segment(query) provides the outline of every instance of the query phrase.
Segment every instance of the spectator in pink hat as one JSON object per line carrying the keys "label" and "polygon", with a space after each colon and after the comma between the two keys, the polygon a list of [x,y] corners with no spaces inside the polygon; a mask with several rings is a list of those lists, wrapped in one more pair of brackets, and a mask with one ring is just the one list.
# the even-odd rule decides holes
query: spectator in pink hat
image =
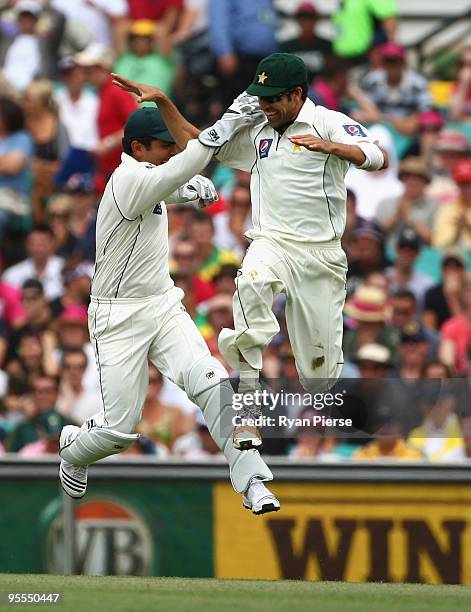
{"label": "spectator in pink hat", "polygon": [[363,90],[376,107],[376,111],[371,113],[369,117],[363,115],[362,120],[369,122],[385,122],[390,124],[399,132],[406,135],[413,135],[417,132],[419,114],[429,109],[433,103],[428,88],[428,84],[425,78],[407,67],[406,49],[396,43],[388,42],[381,46],[380,50],[383,64],[383,68],[377,69],[367,73],[362,82]]}
{"label": "spectator in pink hat", "polygon": [[418,121],[419,129],[426,131],[437,132],[443,128],[445,124],[444,118],[438,109],[433,108],[423,112],[419,114]]}
{"label": "spectator in pink hat", "polygon": [[65,308],[59,318],[60,323],[67,324],[76,324],[81,326],[87,324],[88,318],[87,307],[83,305],[71,304]]}
{"label": "spectator in pink hat", "polygon": [[[418,118],[419,140],[417,151],[418,155],[424,158],[430,167],[432,159],[435,143],[438,135],[445,125],[445,121],[441,112],[437,109],[431,109],[421,113]],[[413,150],[409,150],[408,154],[413,154]]]}

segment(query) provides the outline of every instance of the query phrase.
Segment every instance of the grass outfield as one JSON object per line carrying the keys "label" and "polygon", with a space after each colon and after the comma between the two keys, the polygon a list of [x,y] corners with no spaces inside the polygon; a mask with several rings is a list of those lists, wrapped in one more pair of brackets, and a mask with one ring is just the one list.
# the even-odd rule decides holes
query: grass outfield
{"label": "grass outfield", "polygon": [[[111,577],[66,576],[0,574],[0,593],[11,592],[64,592],[63,604],[58,607],[59,612],[92,612],[96,610],[115,612],[157,611],[162,612],[198,612],[230,610],[238,611],[277,612],[321,611],[326,612],[448,612],[469,609],[471,598],[471,587],[434,585],[386,584],[368,584],[333,582],[221,580],[211,579]],[[29,605],[17,605],[0,606],[2,610],[18,608],[25,610],[56,608],[54,605]]]}

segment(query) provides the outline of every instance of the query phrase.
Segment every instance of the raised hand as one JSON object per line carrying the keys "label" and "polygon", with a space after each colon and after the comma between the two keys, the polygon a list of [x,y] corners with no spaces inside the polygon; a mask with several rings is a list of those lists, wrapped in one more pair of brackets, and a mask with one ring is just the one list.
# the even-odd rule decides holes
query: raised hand
{"label": "raised hand", "polygon": [[166,99],[167,95],[159,88],[133,81],[115,73],[111,73],[112,80],[113,84],[123,90],[134,94],[138,97],[137,99],[138,103],[149,102],[153,102],[157,103],[159,100]]}

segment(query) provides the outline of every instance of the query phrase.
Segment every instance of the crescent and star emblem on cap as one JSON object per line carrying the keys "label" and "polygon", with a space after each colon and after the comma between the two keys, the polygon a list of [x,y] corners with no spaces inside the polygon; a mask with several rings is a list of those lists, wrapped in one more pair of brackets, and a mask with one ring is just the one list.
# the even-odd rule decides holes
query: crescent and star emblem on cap
{"label": "crescent and star emblem on cap", "polygon": [[266,79],[268,78],[268,75],[264,72],[262,72],[262,73],[258,75],[258,84],[264,84]]}

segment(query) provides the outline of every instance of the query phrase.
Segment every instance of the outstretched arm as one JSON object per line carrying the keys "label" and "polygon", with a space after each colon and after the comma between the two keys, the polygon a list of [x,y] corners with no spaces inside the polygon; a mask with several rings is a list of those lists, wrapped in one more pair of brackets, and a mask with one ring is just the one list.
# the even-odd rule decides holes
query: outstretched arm
{"label": "outstretched arm", "polygon": [[187,121],[173,103],[163,91],[158,88],[148,85],[135,82],[112,72],[113,83],[125,91],[130,92],[138,96],[138,102],[154,102],[158,107],[162,115],[164,121],[178,146],[182,149],[185,149],[189,141],[198,138],[200,130]]}
{"label": "outstretched arm", "polygon": [[290,141],[311,151],[315,151],[327,154],[332,154],[357,166],[361,166],[365,162],[366,158],[365,154],[357,145],[353,145],[331,142],[309,134],[303,135],[290,137]]}
{"label": "outstretched arm", "polygon": [[[368,143],[371,148],[371,152],[375,153],[379,162],[368,160],[364,149],[357,145],[346,144],[324,140],[313,135],[308,134],[290,137],[290,139],[293,143],[304,147],[311,151],[317,151],[328,155],[331,154],[351,163],[360,168],[367,170],[376,170],[388,168],[388,158],[387,153],[376,144]],[[381,167],[378,167],[381,161]],[[378,149],[377,153],[374,148]]]}
{"label": "outstretched arm", "polygon": [[298,135],[290,138],[293,143],[304,147],[312,151],[317,151],[329,155],[334,155],[343,160],[347,161],[364,170],[373,171],[384,169],[388,167],[388,157],[386,152],[370,137],[366,128],[349,117],[341,113],[325,109],[320,116],[322,137],[311,134]]}
{"label": "outstretched arm", "polygon": [[[193,177],[209,163],[214,153],[214,149],[203,145],[196,140],[192,140],[184,151],[174,156],[167,162],[159,166],[141,163],[132,166],[131,170],[125,170],[118,172],[112,177],[114,193],[123,215],[129,220],[133,220],[153,207],[156,202],[166,201],[174,192],[189,181],[195,186]],[[201,195],[205,199],[214,199],[206,184],[201,186],[196,185],[197,195]]]}
{"label": "outstretched arm", "polygon": [[112,72],[113,83],[122,89],[138,96],[138,102],[152,101],[157,104],[165,122],[174,139],[181,149],[185,149],[189,141],[197,138],[204,145],[213,149],[216,155],[226,145],[240,134],[245,133],[253,126],[265,120],[265,115],[261,110],[257,98],[244,92],[236,98],[221,118],[212,125],[201,132],[184,118],[164,92],[157,88],[132,81]]}

